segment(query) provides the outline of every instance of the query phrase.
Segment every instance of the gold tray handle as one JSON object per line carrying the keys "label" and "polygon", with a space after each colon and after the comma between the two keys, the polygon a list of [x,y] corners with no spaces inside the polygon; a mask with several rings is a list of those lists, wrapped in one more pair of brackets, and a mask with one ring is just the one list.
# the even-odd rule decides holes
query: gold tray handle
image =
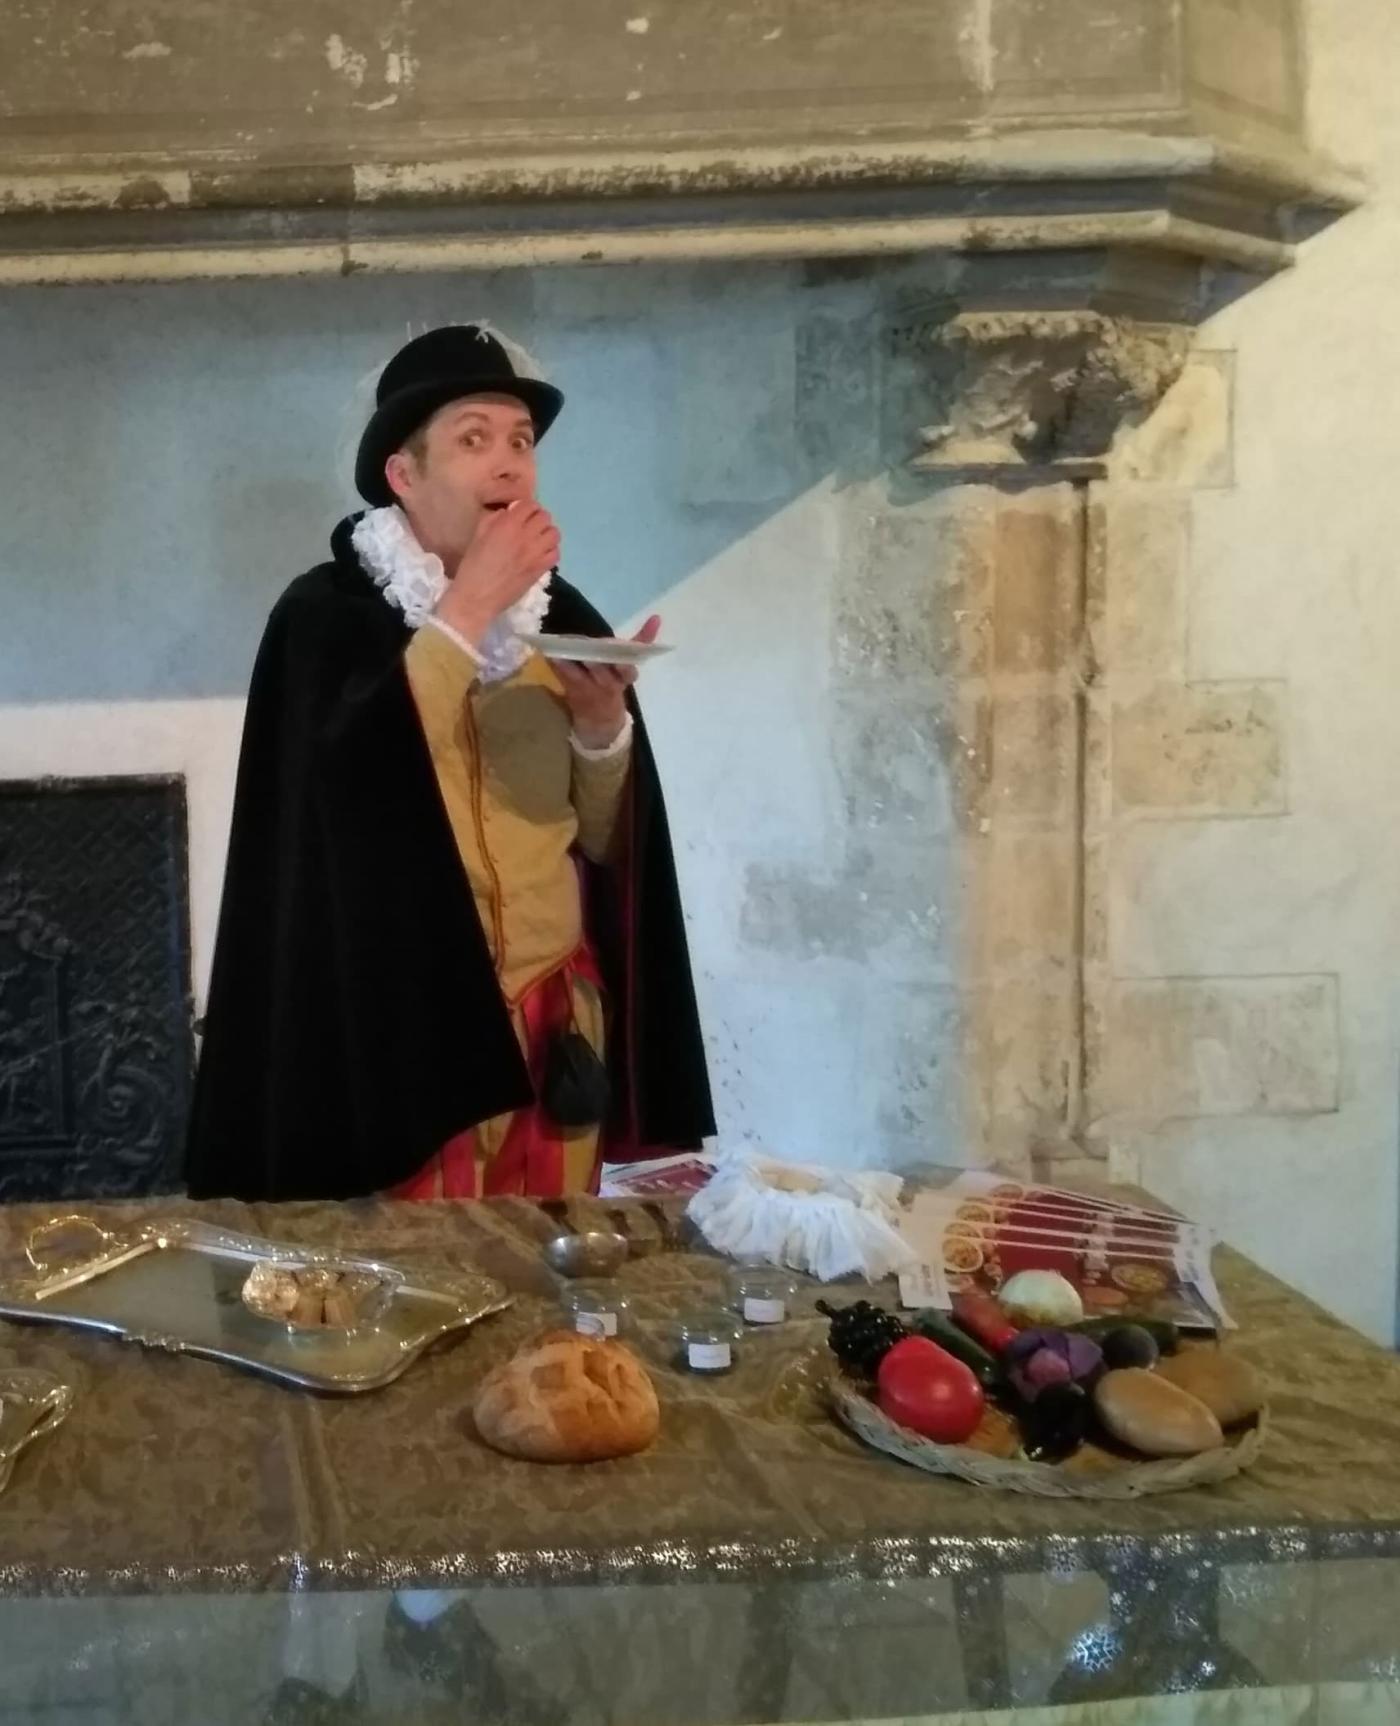
{"label": "gold tray handle", "polygon": [[[19,1436],[0,1448],[0,1493],[8,1486],[20,1455],[31,1444],[51,1432],[63,1422],[73,1407],[75,1394],[71,1386],[56,1380],[38,1397],[31,1410],[31,1419]],[[35,1374],[46,1378],[50,1376]]]}
{"label": "gold tray handle", "polygon": [[[90,1217],[80,1214],[72,1213],[53,1218],[31,1230],[25,1248],[28,1262],[40,1276],[48,1277],[87,1261],[115,1243],[116,1237]],[[88,1231],[96,1240],[79,1250],[51,1254],[45,1250],[49,1242],[79,1230]]]}
{"label": "gold tray handle", "polygon": [[37,1402],[33,1420],[15,1446],[15,1454],[37,1439],[49,1433],[63,1421],[71,1410],[75,1399],[75,1393],[70,1385],[56,1382],[52,1387],[44,1392]]}

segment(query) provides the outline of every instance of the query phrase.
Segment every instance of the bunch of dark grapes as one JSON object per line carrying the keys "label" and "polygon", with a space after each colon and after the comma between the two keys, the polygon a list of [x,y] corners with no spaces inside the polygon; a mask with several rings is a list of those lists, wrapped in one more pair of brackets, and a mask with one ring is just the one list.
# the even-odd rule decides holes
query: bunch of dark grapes
{"label": "bunch of dark grapes", "polygon": [[909,1334],[908,1329],[896,1315],[862,1299],[847,1308],[834,1308],[823,1301],[817,1301],[817,1309],[830,1319],[828,1345],[846,1368],[868,1377],[874,1377],[884,1356],[893,1345]]}

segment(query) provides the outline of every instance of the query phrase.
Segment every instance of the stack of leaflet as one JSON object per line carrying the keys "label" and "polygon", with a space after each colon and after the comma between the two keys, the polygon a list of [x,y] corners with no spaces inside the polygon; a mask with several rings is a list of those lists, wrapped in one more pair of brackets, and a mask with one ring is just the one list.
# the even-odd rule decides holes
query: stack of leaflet
{"label": "stack of leaflet", "polygon": [[976,1288],[994,1294],[1014,1273],[1029,1269],[1057,1271],[1079,1291],[1087,1317],[1135,1316],[1165,1319],[1190,1329],[1232,1328],[1211,1272],[1212,1234],[1166,1210],[1006,1178],[983,1171],[940,1170],[907,1198],[899,1220],[899,1228],[920,1262],[899,1275],[904,1306],[949,1308],[956,1293]]}

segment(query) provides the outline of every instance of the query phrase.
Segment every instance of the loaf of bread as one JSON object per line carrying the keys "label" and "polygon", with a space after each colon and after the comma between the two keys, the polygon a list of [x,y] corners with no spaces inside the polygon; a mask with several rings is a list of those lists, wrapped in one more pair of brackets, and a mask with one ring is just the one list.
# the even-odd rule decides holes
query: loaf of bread
{"label": "loaf of bread", "polygon": [[501,1453],[532,1461],[558,1463],[598,1461],[630,1455],[650,1446],[659,1431],[660,1413],[654,1387],[640,1360],[621,1342],[555,1330],[537,1338],[488,1375],[480,1387],[473,1405],[474,1421],[483,1440]]}

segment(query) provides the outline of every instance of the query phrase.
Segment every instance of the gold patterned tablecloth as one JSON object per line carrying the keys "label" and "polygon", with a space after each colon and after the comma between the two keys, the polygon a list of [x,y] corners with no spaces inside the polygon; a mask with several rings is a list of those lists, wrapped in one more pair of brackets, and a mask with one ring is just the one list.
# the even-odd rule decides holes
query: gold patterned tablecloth
{"label": "gold patterned tablecloth", "polygon": [[[344,1246],[413,1265],[488,1271],[517,1292],[517,1306],[420,1360],[395,1384],[359,1398],[315,1398],[214,1362],[153,1352],[55,1326],[0,1326],[0,1359],[50,1368],[74,1382],[79,1401],[64,1428],[28,1453],[0,1504],[0,1597],[239,1597],[438,1586],[530,1591],[535,1601],[640,1598],[669,1583],[671,1605],[738,1588],[777,1638],[818,1602],[889,1628],[912,1599],[945,1601],[949,1647],[923,1708],[1066,1699],[1065,1673],[1085,1696],[1387,1677],[1400,1667],[1400,1629],[1359,1633],[1357,1613],[1380,1587],[1400,1582],[1400,1363],[1235,1254],[1221,1251],[1217,1274],[1241,1332],[1235,1345],[1268,1379],[1274,1424],[1255,1470],[1223,1486],[1126,1505],[1046,1502],[935,1480],[863,1449],[823,1415],[803,1369],[825,1332],[805,1289],[787,1327],[746,1337],[732,1375],[707,1381],[673,1371],[662,1341],[668,1316],[723,1295],[726,1266],[681,1244],[658,1207],[572,1204],[580,1225],[620,1210],[641,1251],[619,1277],[663,1402],[663,1434],[645,1456],[591,1468],[542,1468],[498,1457],[476,1439],[467,1413],[474,1384],[526,1335],[557,1317],[559,1286],[538,1255],[552,1222],[524,1200],[481,1205],[191,1205],[180,1201],[90,1209],[111,1229],[151,1215],[194,1214],[233,1229],[308,1244]],[[19,1271],[28,1230],[49,1210],[0,1208],[0,1274]],[[1045,1672],[1034,1696],[1016,1690],[1033,1642]],[[860,1699],[825,1718],[874,1717],[874,1678]],[[676,1718],[767,1718],[699,1708]]]}

